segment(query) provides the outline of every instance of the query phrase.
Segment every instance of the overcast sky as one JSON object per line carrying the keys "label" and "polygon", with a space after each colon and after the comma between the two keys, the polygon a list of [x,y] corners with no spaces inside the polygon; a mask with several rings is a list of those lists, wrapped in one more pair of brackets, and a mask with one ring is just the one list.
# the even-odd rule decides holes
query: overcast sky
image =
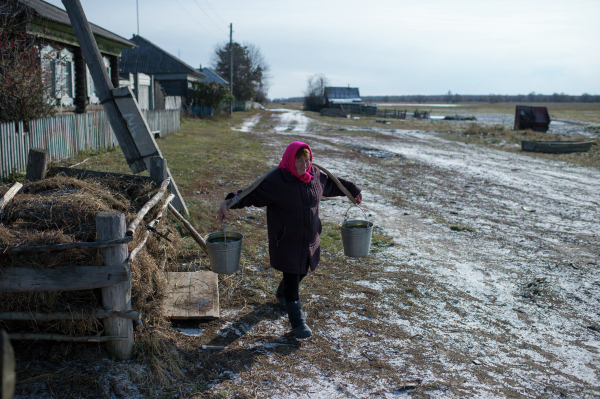
{"label": "overcast sky", "polygon": [[[305,89],[308,76],[319,73],[325,75],[333,86],[359,87],[361,95],[441,94],[451,91],[460,94],[526,94],[531,93],[600,94],[600,0],[552,0],[534,1],[512,0],[421,0],[417,1],[383,0],[305,1],[244,0],[139,0],[139,34],[192,66],[209,66],[215,45],[229,40],[229,22],[233,23],[234,41],[255,44],[260,48],[271,68],[270,98],[300,96]],[[129,39],[137,32],[136,0],[80,0],[89,21]],[[48,1],[64,9],[60,0]]]}

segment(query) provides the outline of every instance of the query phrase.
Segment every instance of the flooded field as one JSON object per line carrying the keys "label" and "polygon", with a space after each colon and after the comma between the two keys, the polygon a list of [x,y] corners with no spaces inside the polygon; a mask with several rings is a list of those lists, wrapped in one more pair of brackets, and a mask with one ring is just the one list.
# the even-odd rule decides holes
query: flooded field
{"label": "flooded field", "polygon": [[[369,257],[368,271],[364,270],[366,260],[346,258],[340,262],[350,270],[329,269],[326,259],[311,281],[312,285],[327,284],[319,275],[349,279],[348,292],[324,294],[304,298],[316,336],[338,354],[338,362],[349,364],[346,371],[333,374],[309,361],[317,350],[309,340],[301,345],[309,358],[301,357],[295,368],[306,368],[300,377],[291,370],[277,375],[281,382],[261,387],[261,397],[333,398],[354,397],[513,397],[600,397],[600,257],[599,170],[444,140],[429,132],[344,127],[340,131],[320,124],[298,111],[279,109],[254,117],[241,128],[271,147],[272,161],[275,165],[288,142],[298,139],[312,145],[316,161],[331,171],[355,182],[364,189],[364,208],[376,228],[394,243]],[[349,202],[339,197],[321,202],[320,215],[324,222],[337,224],[342,221]],[[287,328],[284,316],[259,327],[276,334]],[[327,308],[319,308],[318,318],[310,309],[318,303],[331,303]],[[360,149],[394,154],[390,157],[377,157]],[[290,391],[282,387],[292,383],[305,389]],[[351,364],[368,363],[359,371],[352,372]],[[254,330],[250,328],[239,335],[251,335]],[[264,353],[276,353],[262,345]]]}

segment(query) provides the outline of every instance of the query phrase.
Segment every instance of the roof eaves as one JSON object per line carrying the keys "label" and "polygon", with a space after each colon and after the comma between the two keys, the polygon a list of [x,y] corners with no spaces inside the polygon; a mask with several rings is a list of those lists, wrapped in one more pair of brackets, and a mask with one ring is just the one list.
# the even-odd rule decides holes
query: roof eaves
{"label": "roof eaves", "polygon": [[[64,10],[54,5],[41,0],[20,0],[20,2],[33,11],[38,17],[70,26],[72,26],[68,13]],[[116,41],[131,47],[135,47],[136,44],[124,38],[93,23],[89,23],[93,33],[110,40]]]}
{"label": "roof eaves", "polygon": [[207,76],[203,73],[194,68],[173,55],[164,50],[153,43],[147,39],[141,36],[137,35],[132,38],[132,42],[135,38],[139,38],[171,58],[178,63],[182,65],[189,70],[188,74],[192,74],[197,76],[200,78],[206,78]]}

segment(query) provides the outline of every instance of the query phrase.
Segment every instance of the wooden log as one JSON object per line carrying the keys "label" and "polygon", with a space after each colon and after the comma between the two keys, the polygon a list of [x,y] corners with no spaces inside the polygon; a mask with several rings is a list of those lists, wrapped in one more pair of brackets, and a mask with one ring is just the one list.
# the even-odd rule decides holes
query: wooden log
{"label": "wooden log", "polygon": [[170,203],[168,207],[171,213],[175,218],[192,237],[200,246],[207,253],[207,248],[206,243],[204,240],[188,221],[187,221]]}
{"label": "wooden log", "polygon": [[83,320],[91,318],[103,319],[111,317],[120,317],[133,320],[140,320],[142,316],[139,312],[131,310],[108,310],[100,309],[93,312],[94,313],[74,312],[37,313],[21,312],[0,312],[0,320],[28,320],[41,321],[64,320]]}
{"label": "wooden log", "polygon": [[357,204],[356,200],[352,195],[341,183],[335,176],[326,169],[323,167],[313,162],[313,166],[314,165],[326,174],[327,174],[329,178],[333,180],[334,182],[343,193],[349,198],[352,203],[356,205]]}
{"label": "wooden log", "polygon": [[107,287],[127,280],[128,276],[127,269],[120,265],[114,266],[59,266],[47,269],[21,267],[5,269],[0,280],[0,292],[58,291],[82,290]]}
{"label": "wooden log", "polygon": [[231,201],[227,206],[227,210],[228,209],[255,189],[259,185],[263,182],[265,178],[277,169],[277,167],[275,167],[271,169],[266,173],[261,176],[253,183],[245,189],[239,194],[236,194],[237,198],[236,202]]}
{"label": "wooden log", "polygon": [[47,252],[64,250],[78,248],[105,248],[126,243],[133,241],[133,237],[128,236],[121,239],[108,241],[96,242],[79,242],[39,246],[20,246],[6,249],[2,253],[11,253],[34,252]]}
{"label": "wooden log", "polygon": [[0,376],[1,380],[0,391],[0,399],[11,399],[13,398],[16,382],[14,351],[10,342],[8,334],[4,330],[0,330]]}
{"label": "wooden log", "polygon": [[[141,242],[135,249],[131,251],[131,253],[127,259],[128,263],[133,263],[134,259],[138,252],[142,249],[146,242],[149,236],[149,230],[145,230],[144,237]],[[147,227],[154,227],[161,219],[165,210],[176,195],[171,194],[167,199],[163,207],[160,211],[156,219],[149,223]]]}
{"label": "wooden log", "polygon": [[9,189],[0,199],[0,217],[4,213],[4,209],[6,206],[14,197],[23,186],[20,182],[15,182]]}
{"label": "wooden log", "polygon": [[[122,266],[126,268],[127,272],[127,280],[109,287],[102,288],[102,301],[105,309],[118,309],[131,310],[131,274],[129,266],[127,262],[128,252],[127,244],[121,244],[123,245],[101,249],[102,256],[107,264]],[[108,335],[126,337],[126,340],[115,342],[107,342],[107,349],[116,356],[119,360],[129,360],[132,356],[134,343],[133,328],[132,320],[117,317],[104,320],[104,326]],[[96,215],[97,235],[98,239],[105,241],[123,238],[126,230],[125,217],[124,213],[108,212],[101,212]]]}
{"label": "wooden log", "polygon": [[[114,87],[108,75],[96,42],[93,36],[91,29],[79,0],[62,0],[69,17],[74,32],[95,84],[97,93],[102,103],[107,116],[132,173],[138,173],[150,167],[149,158],[155,155],[161,155],[160,150],[149,128],[129,87]],[[171,182],[171,190],[176,196],[175,205],[189,216],[189,211],[173,177],[168,171]]]}
{"label": "wooden log", "polygon": [[169,178],[168,170],[167,166],[167,162],[164,158],[156,156],[150,159],[150,169],[149,171],[151,180],[155,182],[156,186],[160,184],[164,181]]}
{"label": "wooden log", "polygon": [[[114,87],[109,77],[96,42],[93,36],[91,29],[79,0],[62,0],[65,7],[78,42],[91,75],[93,79],[98,97],[102,100],[113,98],[112,91]],[[114,101],[106,101],[103,106],[111,126],[128,163],[133,173],[138,173],[146,169],[145,164],[141,158],[140,153],[124,119]]]}
{"label": "wooden log", "polygon": [[[10,339],[15,340],[51,340],[58,341],[81,342],[105,342],[115,344],[119,344],[128,340],[128,336],[86,336],[82,337],[54,334],[32,333],[9,333],[8,335]],[[117,343],[112,341],[122,341]]]}
{"label": "wooden log", "polygon": [[138,213],[127,229],[126,234],[129,236],[133,236],[137,227],[149,210],[153,208],[160,200],[164,195],[171,179],[167,179],[162,182],[160,187],[160,191],[151,198],[142,208]]}
{"label": "wooden log", "polygon": [[47,169],[48,157],[48,153],[46,150],[39,148],[31,148],[29,151],[27,164],[26,171],[26,175],[25,179],[29,181],[36,181],[44,179],[46,177]]}
{"label": "wooden log", "polygon": [[138,246],[132,250],[127,260],[128,263],[133,263],[136,255],[142,249],[146,243],[149,236],[149,230],[145,230],[142,240]]}

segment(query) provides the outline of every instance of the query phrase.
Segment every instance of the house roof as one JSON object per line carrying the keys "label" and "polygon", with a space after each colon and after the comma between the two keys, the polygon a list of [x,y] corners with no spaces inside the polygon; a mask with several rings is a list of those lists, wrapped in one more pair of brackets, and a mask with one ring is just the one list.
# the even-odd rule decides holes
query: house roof
{"label": "house roof", "polygon": [[120,62],[120,73],[134,73],[157,74],[186,74],[193,75],[199,78],[204,78],[206,75],[172,55],[165,51],[148,40],[138,35],[134,37],[130,40],[137,45],[136,48],[123,50]]}
{"label": "house roof", "polygon": [[223,77],[216,72],[208,68],[204,67],[204,68],[197,69],[199,70],[206,75],[206,78],[202,78],[201,81],[204,82],[212,82],[221,83],[227,85],[229,85],[229,81],[224,79]]}
{"label": "house roof", "polygon": [[[20,3],[32,10],[35,16],[70,26],[72,26],[67,12],[64,10],[41,0],[20,0]],[[134,43],[118,35],[100,27],[90,22],[91,29],[94,34],[123,44],[127,47],[133,47]]]}
{"label": "house roof", "polygon": [[324,94],[326,99],[356,99],[360,98],[359,90],[358,88],[342,87],[325,87]]}

